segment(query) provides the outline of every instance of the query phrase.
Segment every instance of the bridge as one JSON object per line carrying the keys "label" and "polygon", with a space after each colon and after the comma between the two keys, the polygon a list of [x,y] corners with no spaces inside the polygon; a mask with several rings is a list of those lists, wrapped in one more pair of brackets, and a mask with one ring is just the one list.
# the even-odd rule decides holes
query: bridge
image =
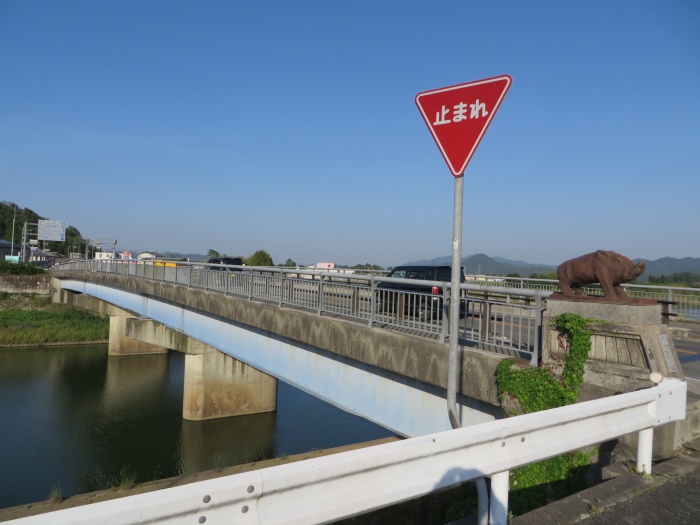
{"label": "bridge", "polygon": [[[445,403],[447,368],[447,315],[448,283],[440,283],[445,295],[436,315],[423,315],[423,302],[436,298],[379,289],[376,284],[387,278],[372,276],[340,276],[297,270],[250,268],[221,271],[198,265],[135,264],[112,261],[76,261],[55,270],[54,300],[110,314],[110,354],[115,355],[176,349],[186,353],[184,417],[203,419],[274,409],[275,379],[281,379],[337,406],[371,420],[407,438],[451,431]],[[461,367],[457,398],[462,425],[475,430],[496,425],[503,437],[516,422],[511,418],[502,426],[494,378],[495,366],[506,357],[514,357],[527,367],[555,352],[547,315],[541,316],[549,292],[462,284],[461,297],[464,312],[459,327]],[[599,327],[595,336],[602,342],[604,367],[592,363],[586,370],[590,399],[610,394],[611,389],[630,391],[654,386],[649,372],[656,372],[658,377],[684,378],[674,350],[662,344],[667,334],[659,332],[659,339],[629,332],[629,319],[610,328]],[[650,468],[652,449],[650,432],[633,432],[685,417],[685,385],[683,381],[683,417],[675,406],[672,416],[636,427],[607,422],[615,436],[630,435],[637,448],[639,469]],[[673,423],[656,432],[655,453],[659,436],[669,449],[676,447],[689,428]],[[518,465],[522,457],[506,465],[484,467],[475,478],[456,476],[462,482]],[[643,309],[651,326],[661,322],[661,311],[656,307]],[[376,306],[387,301],[398,306],[384,312]],[[588,443],[605,440],[599,432]],[[619,372],[624,369],[628,377],[621,383]],[[624,352],[616,340],[625,338]],[[610,402],[596,404],[598,412]],[[538,457],[548,456],[539,446]],[[574,434],[584,432],[577,424]],[[260,406],[254,400],[268,399]],[[547,310],[557,311],[554,302]]]}
{"label": "bridge", "polygon": [[[366,418],[407,438],[452,428],[444,407],[446,395],[449,283],[431,283],[443,289],[437,310],[425,305],[436,300],[434,295],[403,292],[378,286],[386,277],[274,268],[229,267],[225,272],[217,265],[116,261],[73,261],[54,270],[54,301],[110,313],[110,355],[178,350],[186,353],[184,418],[203,419],[274,410],[277,378],[341,408]],[[460,374],[457,395],[462,427],[501,418],[494,371],[501,359],[514,358],[532,366],[551,358],[552,334],[550,319],[557,306],[554,302],[542,316],[550,291],[499,286],[461,284],[462,315],[458,325]],[[617,327],[615,334],[602,328],[586,372],[588,399],[647,386],[650,372],[684,378],[675,353],[661,344],[672,339],[666,334],[642,340],[639,326]],[[631,317],[642,318],[641,311],[648,311],[648,324],[661,323],[658,306],[634,308]],[[589,317],[621,321],[619,308],[614,316],[601,309]],[[640,370],[631,374],[630,365]]]}
{"label": "bridge", "polygon": [[[110,314],[110,355],[156,352],[169,348],[186,352],[184,416],[192,420],[274,410],[275,377],[346,410],[362,416],[403,436],[416,436],[452,428],[445,409],[447,366],[447,315],[420,319],[404,313],[404,307],[388,313],[377,313],[377,282],[387,278],[368,277],[334,278],[319,272],[282,272],[261,269],[229,272],[185,265],[165,266],[80,261],[55,270],[54,300]],[[465,426],[501,417],[494,380],[495,366],[505,357],[519,357],[530,361],[539,353],[537,311],[544,293],[518,291],[519,302],[496,304],[482,297],[465,297],[468,313],[461,321],[463,375],[458,399]],[[397,295],[394,302],[414,304],[433,298],[386,290],[382,293]],[[231,374],[241,374],[237,381],[231,381]]]}

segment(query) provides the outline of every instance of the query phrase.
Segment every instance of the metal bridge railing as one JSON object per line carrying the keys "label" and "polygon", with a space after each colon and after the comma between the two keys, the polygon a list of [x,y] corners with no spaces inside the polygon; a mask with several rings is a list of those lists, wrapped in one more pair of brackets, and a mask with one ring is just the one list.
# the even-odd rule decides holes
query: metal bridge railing
{"label": "metal bridge railing", "polygon": [[[679,321],[685,319],[700,322],[700,288],[663,286],[638,284],[623,284],[622,286],[630,297],[655,299],[668,305],[668,314]],[[489,276],[467,276],[469,281],[495,287],[517,288],[553,292],[558,291],[557,281],[549,279],[521,278]],[[590,286],[582,288],[589,295],[602,295],[602,289],[598,286]]]}
{"label": "metal bridge railing", "polygon": [[[110,260],[88,261],[80,260],[58,265],[53,271],[77,270],[125,275],[136,278],[169,283],[274,304],[280,307],[304,309],[321,315],[334,316],[382,329],[392,330],[445,343],[449,336],[450,283],[410,280],[409,284],[440,288],[443,294],[437,295],[382,288],[377,285],[383,282],[400,283],[405,280],[389,278],[377,275],[339,274],[321,271],[263,267],[231,267],[215,265],[153,261],[132,261]],[[544,298],[549,293],[532,290],[462,284],[461,288],[459,338],[461,344],[527,359],[535,366],[540,352],[539,331]]]}
{"label": "metal bridge railing", "polygon": [[[450,283],[395,279],[373,274],[332,273],[327,271],[263,267],[244,267],[153,261],[144,262],[113,260],[88,261],[80,260],[56,266],[55,271],[76,269],[94,272],[116,273],[142,279],[165,282],[287,307],[309,310],[321,315],[335,316],[383,329],[392,330],[445,343],[449,338],[448,315],[450,299]],[[543,279],[488,277],[479,284],[461,284],[459,340],[462,344],[526,359],[536,366],[540,351],[541,315],[548,296],[557,289],[556,281]],[[661,301],[667,316],[677,319],[700,320],[700,289],[625,284],[629,296],[655,299]],[[442,290],[440,295],[405,291],[377,286],[383,282],[424,285],[428,289],[434,286]],[[590,295],[601,294],[600,288],[593,286],[584,289]]]}

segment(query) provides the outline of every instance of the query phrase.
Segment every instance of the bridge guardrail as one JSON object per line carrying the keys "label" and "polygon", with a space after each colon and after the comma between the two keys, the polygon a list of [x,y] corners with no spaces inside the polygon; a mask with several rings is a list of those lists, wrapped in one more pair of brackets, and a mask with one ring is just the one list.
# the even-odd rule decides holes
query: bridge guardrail
{"label": "bridge guardrail", "polygon": [[[193,263],[161,263],[157,261],[79,260],[57,265],[53,271],[74,270],[119,274],[150,280],[171,283],[278,305],[315,311],[319,315],[331,315],[381,329],[395,330],[445,343],[449,336],[450,283],[399,279],[375,275],[339,274],[322,271],[264,267],[205,265]],[[460,323],[458,329],[459,343],[526,359],[535,366],[540,352],[539,330],[544,297],[549,293],[534,290],[462,284],[460,288]],[[415,284],[442,288],[442,296],[397,290],[380,289],[376,286],[382,282]]]}
{"label": "bridge guardrail", "polygon": [[574,450],[604,442],[632,432],[638,432],[637,472],[651,475],[653,428],[664,424],[685,419],[687,383],[677,379],[665,379],[655,387],[610,397],[366,448],[179,486],[19,519],[16,525],[32,525],[50,522],[56,525],[106,523],[121,525],[144,523],[182,524],[203,523],[214,525],[229,523],[252,524],[329,523],[485,477],[491,477],[489,524],[505,525],[508,521],[509,471],[515,468]]}
{"label": "bridge guardrail", "polygon": [[[622,286],[630,297],[655,299],[668,305],[668,315],[679,320],[685,319],[693,321],[700,321],[700,288],[635,284],[623,284]],[[487,276],[477,276],[471,275],[466,278],[474,283],[482,282],[490,286],[528,289],[549,292],[558,291],[557,280],[547,279]],[[598,286],[590,286],[582,288],[588,295],[602,295],[602,289]]]}

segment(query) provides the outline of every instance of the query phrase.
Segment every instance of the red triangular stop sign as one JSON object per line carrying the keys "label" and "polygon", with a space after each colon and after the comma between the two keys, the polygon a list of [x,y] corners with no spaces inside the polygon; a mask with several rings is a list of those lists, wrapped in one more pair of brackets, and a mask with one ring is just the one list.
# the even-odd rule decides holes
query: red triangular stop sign
{"label": "red triangular stop sign", "polygon": [[512,78],[508,75],[490,78],[419,93],[414,99],[432,135],[452,173],[456,178],[463,175],[467,165],[496,113],[512,82]]}

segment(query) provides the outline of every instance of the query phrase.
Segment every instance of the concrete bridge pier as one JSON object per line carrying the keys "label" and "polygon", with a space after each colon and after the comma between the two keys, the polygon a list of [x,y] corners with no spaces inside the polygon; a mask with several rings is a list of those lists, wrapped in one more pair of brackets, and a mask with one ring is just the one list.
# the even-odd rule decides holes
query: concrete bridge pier
{"label": "concrete bridge pier", "polygon": [[236,359],[203,344],[205,348],[201,354],[186,354],[185,363],[183,409],[183,418],[187,420],[200,420],[276,411],[277,383],[276,379]]}
{"label": "concrete bridge pier", "polygon": [[143,341],[159,348],[168,348],[185,353],[184,389],[183,402],[183,419],[194,421],[276,411],[277,379],[209,346],[150,319],[133,318],[127,318],[124,327],[124,337],[133,340]]}
{"label": "concrete bridge pier", "polygon": [[115,315],[110,315],[108,351],[108,356],[119,356],[167,353],[168,349],[165,347],[153,344],[126,336],[126,329],[127,321],[131,319],[136,319],[133,315],[126,313]]}

